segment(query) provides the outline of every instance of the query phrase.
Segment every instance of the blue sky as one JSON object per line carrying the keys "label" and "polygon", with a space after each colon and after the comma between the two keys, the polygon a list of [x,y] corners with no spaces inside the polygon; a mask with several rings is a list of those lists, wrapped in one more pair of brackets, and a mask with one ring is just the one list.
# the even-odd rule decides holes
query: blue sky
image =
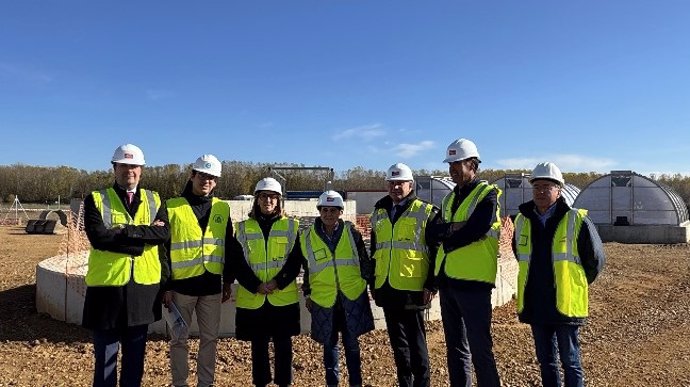
{"label": "blue sky", "polygon": [[381,170],[400,160],[415,169],[446,169],[442,162],[446,146],[456,138],[467,137],[477,143],[485,168],[532,168],[538,161],[553,160],[566,172],[630,169],[640,172],[690,172],[690,2],[685,0],[483,1],[349,1],[333,0],[305,1],[60,1],[0,0],[0,164],[67,165],[88,170],[107,169],[114,147],[130,141],[144,149],[148,164],[190,163],[202,153],[212,153],[224,160],[295,163],[329,166],[341,171],[358,166]]}

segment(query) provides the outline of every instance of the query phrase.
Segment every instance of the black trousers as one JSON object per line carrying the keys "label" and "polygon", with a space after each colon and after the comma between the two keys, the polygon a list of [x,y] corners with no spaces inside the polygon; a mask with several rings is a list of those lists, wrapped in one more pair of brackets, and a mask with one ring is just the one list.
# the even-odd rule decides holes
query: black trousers
{"label": "black trousers", "polygon": [[409,310],[394,308],[383,308],[389,337],[397,370],[398,383],[400,387],[430,387],[430,369],[425,326],[422,310]]}
{"label": "black trousers", "polygon": [[440,292],[440,302],[447,349],[447,357],[450,387],[472,387],[472,366],[474,366],[478,387],[500,387],[500,382],[493,351],[493,343],[491,333],[491,324],[492,310],[490,289],[482,290],[464,291],[441,286]]}
{"label": "black trousers", "polygon": [[[292,349],[292,338],[289,336],[273,337],[275,357],[275,378],[272,380],[280,387],[291,385],[293,377],[292,368],[292,360],[293,356]],[[258,387],[263,387],[267,385],[272,381],[269,357],[269,337],[263,337],[259,338],[252,338],[251,343],[252,367],[252,377],[254,385]]]}

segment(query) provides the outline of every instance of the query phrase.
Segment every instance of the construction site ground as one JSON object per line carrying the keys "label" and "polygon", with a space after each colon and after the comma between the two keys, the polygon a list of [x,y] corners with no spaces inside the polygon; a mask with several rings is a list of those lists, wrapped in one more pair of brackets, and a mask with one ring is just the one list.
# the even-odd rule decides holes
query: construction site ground
{"label": "construction site ground", "polygon": [[[605,247],[608,259],[605,271],[591,289],[591,317],[581,334],[584,364],[588,386],[690,386],[690,277],[688,267],[690,248],[686,245],[628,245],[607,243]],[[93,363],[90,331],[37,314],[35,306],[35,269],[38,262],[57,253],[62,235],[27,235],[21,227],[2,226],[0,230],[0,386],[90,386]],[[539,374],[529,328],[516,320],[514,303],[495,309],[493,320],[494,348],[503,385],[514,387],[539,386]],[[365,386],[395,386],[395,370],[386,332],[379,330],[361,337]],[[218,343],[217,386],[251,386],[251,368],[249,344],[227,337]],[[305,335],[294,339],[295,386],[324,386],[321,348]],[[147,349],[144,386],[170,386],[170,374],[166,338],[151,336]],[[428,326],[428,340],[431,358],[433,386],[446,386],[447,368],[445,361],[446,352],[441,322],[431,322]],[[198,347],[198,339],[191,341],[192,353]],[[345,376],[340,385],[347,385]]]}

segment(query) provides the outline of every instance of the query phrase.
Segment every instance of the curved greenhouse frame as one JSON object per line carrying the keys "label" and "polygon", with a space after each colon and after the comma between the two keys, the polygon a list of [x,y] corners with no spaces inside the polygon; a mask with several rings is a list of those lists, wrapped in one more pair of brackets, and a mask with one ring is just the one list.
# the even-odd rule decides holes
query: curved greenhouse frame
{"label": "curved greenhouse frame", "polygon": [[587,209],[593,222],[598,225],[671,225],[678,226],[688,221],[688,208],[681,197],[673,189],[651,179],[631,171],[612,171],[612,172],[590,183],[580,194],[575,202],[575,207]]}
{"label": "curved greenhouse frame", "polygon": [[[509,174],[494,181],[493,184],[497,185],[503,192],[499,200],[501,208],[501,216],[510,216],[518,214],[520,204],[533,200],[532,187],[529,181],[529,174]],[[575,203],[576,197],[580,194],[580,189],[576,186],[567,182],[561,192],[567,204],[571,206]]]}

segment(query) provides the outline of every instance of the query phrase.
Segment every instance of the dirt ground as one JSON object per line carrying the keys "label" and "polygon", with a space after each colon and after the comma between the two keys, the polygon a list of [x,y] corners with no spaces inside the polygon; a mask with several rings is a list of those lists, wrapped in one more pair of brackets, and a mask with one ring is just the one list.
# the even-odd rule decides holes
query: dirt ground
{"label": "dirt ground", "polygon": [[[608,262],[606,269],[591,291],[591,319],[582,332],[583,358],[588,386],[690,386],[690,302],[689,247],[685,245],[662,246],[654,245],[628,245],[609,243],[606,247]],[[0,227],[0,386],[90,386],[93,363],[89,331],[38,315],[35,308],[35,266],[41,260],[56,254],[62,237],[58,235],[27,235],[21,227]],[[512,303],[494,310],[493,329],[497,362],[504,387],[539,386],[539,375],[528,326],[517,323]],[[395,386],[395,370],[385,331],[375,331],[361,338],[365,385],[382,386]],[[232,339],[222,339],[219,345],[217,365],[217,386],[250,386],[250,357],[248,344]],[[323,386],[322,354],[320,348],[306,336],[295,338],[295,386]],[[145,386],[170,386],[166,340],[162,337],[151,337],[147,350],[146,370],[144,382]],[[438,322],[429,323],[428,339],[431,355],[433,386],[447,386],[443,330]],[[199,344],[194,339],[192,348]]]}

